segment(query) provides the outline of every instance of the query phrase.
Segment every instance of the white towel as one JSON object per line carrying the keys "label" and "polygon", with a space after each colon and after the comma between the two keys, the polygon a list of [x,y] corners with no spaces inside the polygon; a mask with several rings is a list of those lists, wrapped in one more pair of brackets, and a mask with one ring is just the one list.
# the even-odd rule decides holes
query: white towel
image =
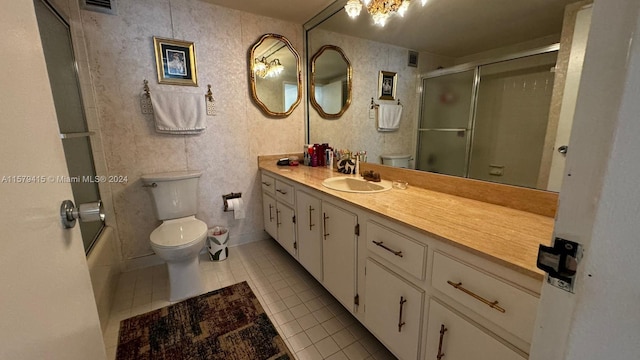
{"label": "white towel", "polygon": [[378,131],[386,131],[386,132],[398,130],[400,125],[400,120],[402,112],[402,105],[393,104],[393,105],[380,104],[378,107],[377,116],[377,123]]}
{"label": "white towel", "polygon": [[154,115],[156,131],[160,133],[181,134],[198,134],[204,131],[206,127],[206,115],[204,95],[200,94],[179,92],[174,91],[170,92],[164,91],[154,90],[150,92]]}

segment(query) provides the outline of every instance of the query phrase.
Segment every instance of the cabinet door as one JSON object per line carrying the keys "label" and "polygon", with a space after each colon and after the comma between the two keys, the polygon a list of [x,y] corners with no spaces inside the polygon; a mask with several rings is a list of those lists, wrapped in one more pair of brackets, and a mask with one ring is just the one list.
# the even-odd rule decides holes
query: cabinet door
{"label": "cabinet door", "polygon": [[423,291],[406,282],[371,259],[367,259],[365,274],[365,324],[393,353],[401,359],[414,360],[418,357],[420,329],[422,321]]}
{"label": "cabinet door", "polygon": [[353,309],[355,292],[356,250],[356,241],[355,228],[357,224],[357,216],[350,212],[325,201],[322,202],[323,215],[323,284],[332,294],[336,298],[348,309]]}
{"label": "cabinet door", "polygon": [[265,230],[269,235],[275,239],[277,239],[277,233],[276,210],[276,202],[274,198],[263,191],[263,208],[264,226]]}
{"label": "cabinet door", "polygon": [[296,191],[296,202],[298,245],[298,261],[317,279],[322,282],[322,223],[321,200],[302,191]]}
{"label": "cabinet door", "polygon": [[441,358],[448,360],[521,360],[526,359],[496,339],[448,309],[436,301],[431,300],[428,320],[427,341],[425,360],[437,360]]}
{"label": "cabinet door", "polygon": [[277,240],[292,256],[297,257],[297,250],[295,226],[294,218],[295,214],[292,208],[279,202],[276,202],[276,216],[278,231],[278,236]]}

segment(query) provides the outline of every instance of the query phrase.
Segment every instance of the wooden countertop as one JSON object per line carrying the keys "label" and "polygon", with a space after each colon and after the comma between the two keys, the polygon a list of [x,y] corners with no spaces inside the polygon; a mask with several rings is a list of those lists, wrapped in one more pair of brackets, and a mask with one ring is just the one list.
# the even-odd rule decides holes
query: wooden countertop
{"label": "wooden countertop", "polygon": [[539,244],[550,244],[554,222],[553,218],[524,211],[409,185],[407,190],[392,189],[385,192],[370,194],[357,194],[338,191],[324,187],[322,183],[326,178],[344,175],[326,168],[301,166],[291,167],[278,167],[272,159],[259,159],[259,168],[330,195],[368,211],[372,212],[413,228],[430,236],[447,242],[536,279],[542,280],[544,273],[536,267],[536,262]]}

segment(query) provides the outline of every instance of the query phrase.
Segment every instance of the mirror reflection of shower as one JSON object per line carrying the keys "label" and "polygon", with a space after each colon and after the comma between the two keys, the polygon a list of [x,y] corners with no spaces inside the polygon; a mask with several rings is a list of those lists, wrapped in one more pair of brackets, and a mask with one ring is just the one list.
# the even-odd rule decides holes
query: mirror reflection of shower
{"label": "mirror reflection of shower", "polygon": [[533,188],[537,187],[540,176],[547,174],[551,163],[542,161],[553,88],[554,74],[557,52],[548,48],[538,54],[479,66],[461,66],[446,72],[435,72],[423,78],[423,94],[418,135],[418,146],[416,160],[416,169],[439,173]]}

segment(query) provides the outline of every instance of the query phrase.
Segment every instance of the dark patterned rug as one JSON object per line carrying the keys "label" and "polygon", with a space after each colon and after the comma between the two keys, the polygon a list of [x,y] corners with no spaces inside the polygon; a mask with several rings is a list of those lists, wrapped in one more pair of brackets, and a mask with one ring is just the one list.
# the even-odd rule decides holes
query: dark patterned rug
{"label": "dark patterned rug", "polygon": [[294,359],[247,283],[243,282],[217,290],[156,310],[121,321],[116,360],[143,359],[156,359],[179,360],[183,359],[256,360],[290,360]]}

